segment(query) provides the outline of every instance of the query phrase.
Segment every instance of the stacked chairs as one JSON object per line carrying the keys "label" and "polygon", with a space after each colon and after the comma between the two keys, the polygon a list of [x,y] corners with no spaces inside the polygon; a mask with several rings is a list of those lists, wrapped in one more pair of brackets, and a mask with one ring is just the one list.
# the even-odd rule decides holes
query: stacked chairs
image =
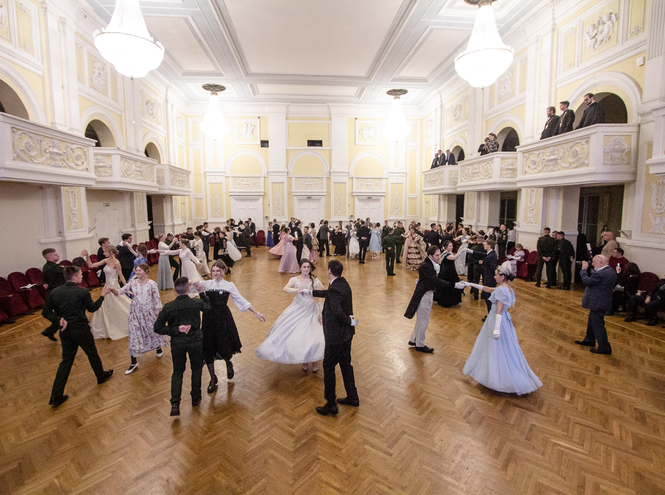
{"label": "stacked chairs", "polygon": [[6,314],[10,318],[22,315],[29,312],[29,309],[19,294],[15,292],[9,283],[5,278],[0,277],[0,310]]}
{"label": "stacked chairs", "polygon": [[30,284],[29,280],[25,274],[20,272],[13,272],[8,275],[8,281],[15,293],[19,294],[23,301],[31,311],[43,307],[45,303],[45,301],[37,287],[25,288]]}

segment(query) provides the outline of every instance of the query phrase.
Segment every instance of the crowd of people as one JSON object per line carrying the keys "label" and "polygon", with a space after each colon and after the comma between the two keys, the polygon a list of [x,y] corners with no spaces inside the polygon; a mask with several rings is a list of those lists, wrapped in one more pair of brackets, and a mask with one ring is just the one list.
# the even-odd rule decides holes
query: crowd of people
{"label": "crowd of people", "polygon": [[[351,288],[342,276],[343,266],[335,257],[345,256],[365,265],[367,259],[385,258],[387,276],[395,276],[395,263],[419,272],[416,288],[404,316],[417,319],[407,345],[421,353],[434,353],[424,342],[434,301],[443,307],[460,306],[465,288],[470,287],[473,298],[486,300],[487,316],[463,372],[487,387],[501,392],[525,394],[543,385],[529,367],[520,348],[508,310],[515,304],[515,294],[508,282],[515,277],[519,260],[524,262],[524,252],[509,224],[474,232],[471,226],[431,224],[429,231],[413,220],[405,230],[403,222],[372,222],[370,218],[338,223],[333,229],[326,220],[306,225],[294,217],[287,225],[271,221],[267,239],[270,255],[281,258],[278,271],[294,274],[282,290],[295,296],[292,302],[273,323],[264,342],[254,351],[259,358],[279,363],[300,364],[304,371],[318,372],[318,362],[323,360],[325,405],[316,409],[322,415],[338,414],[338,404],[358,407],[359,400],[351,363],[351,344],[358,322],[353,315]],[[64,353],[52,389],[50,404],[57,407],[69,398],[63,393],[78,347],[84,350],[100,385],[110,378],[114,370],[104,370],[93,339],[128,339],[129,375],[137,371],[140,356],[153,351],[159,359],[170,345],[173,364],[171,391],[171,416],[179,416],[183,375],[190,359],[192,407],[200,404],[203,363],[207,366],[211,378],[206,391],[211,394],[218,390],[215,360],[224,360],[229,381],[236,375],[231,358],[242,350],[240,337],[228,304],[230,297],[241,312],[250,311],[262,323],[265,319],[225,276],[241,257],[239,247],[250,257],[252,241],[257,236],[255,224],[250,219],[209,230],[207,222],[177,235],[157,235],[158,248],[149,250],[143,243],[133,248],[131,234],[123,234],[121,243],[114,247],[108,238],[100,238],[97,258],[93,260],[85,249],[74,265],[62,267],[56,249],[43,250],[47,301],[42,313],[52,324],[42,333],[53,341],[58,330]],[[557,288],[557,263],[563,274],[562,290],[570,290],[573,262],[583,259],[580,276],[586,288],[582,305],[590,311],[586,336],[575,342],[598,354],[612,354],[604,323],[605,316],[621,309],[628,312],[627,322],[636,320],[638,308],[644,305],[649,326],[657,323],[657,312],[665,307],[665,279],[661,279],[649,294],[638,291],[639,267],[625,258],[611,231],[604,231],[602,252],[592,257],[578,241],[577,253],[563,232],[552,232],[547,227],[537,242],[538,260],[535,275],[537,288],[546,267],[547,288]],[[89,291],[80,287],[82,263],[98,271],[105,282],[100,297],[94,302]],[[337,399],[335,392],[335,366],[340,365],[347,397]],[[318,261],[326,257],[328,288],[314,275]],[[158,255],[157,282],[149,278],[148,254]],[[174,290],[178,297],[162,306],[160,291]],[[90,323],[86,311],[93,313]],[[594,270],[588,271],[590,260]]]}

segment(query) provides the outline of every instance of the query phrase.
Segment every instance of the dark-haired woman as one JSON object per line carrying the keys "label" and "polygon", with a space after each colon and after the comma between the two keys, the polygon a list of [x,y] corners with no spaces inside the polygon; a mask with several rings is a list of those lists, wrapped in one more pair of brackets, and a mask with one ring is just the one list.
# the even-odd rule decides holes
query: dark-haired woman
{"label": "dark-haired woman", "polygon": [[491,293],[489,300],[493,305],[478,336],[473,349],[463,369],[463,373],[470,376],[486,387],[499,392],[514,393],[520,395],[530,393],[541,387],[542,383],[530,368],[519,345],[518,339],[508,309],[515,305],[515,294],[507,282],[512,278],[510,262],[505,262],[496,270],[494,279],[498,287],[489,287],[463,282],[467,286],[471,286],[486,293]]}
{"label": "dark-haired woman", "polygon": [[226,363],[228,380],[234,377],[234,370],[231,360],[233,355],[241,352],[242,345],[240,341],[236,325],[228,305],[229,295],[241,312],[251,311],[259,321],[265,322],[265,317],[260,313],[252,308],[251,304],[241,296],[234,284],[223,279],[228,267],[220,260],[212,265],[212,280],[201,282],[210,301],[211,308],[203,313],[202,325],[204,358],[210,374],[211,380],[207,389],[208,393],[213,393],[217,388],[218,380],[215,373],[214,363],[215,359],[223,359]]}
{"label": "dark-haired woman", "polygon": [[[454,254],[452,241],[446,240],[443,245],[443,249],[441,257],[441,268],[438,277],[450,283],[452,288],[459,280],[456,265],[456,260],[458,256],[465,257],[465,252]],[[439,305],[446,308],[455,306],[461,303],[463,290],[448,288],[437,288],[433,297]]]}
{"label": "dark-haired woman", "polygon": [[322,290],[324,286],[312,273],[316,267],[307,259],[301,259],[300,264],[301,275],[290,279],[288,284],[283,288],[284,292],[296,294],[294,300],[277,319],[268,332],[266,340],[254,351],[258,357],[274,362],[289,364],[302,364],[303,371],[308,371],[308,363],[312,363],[312,372],[318,372],[318,361],[323,359],[325,344],[321,316],[321,303],[317,303],[311,295],[311,290]]}

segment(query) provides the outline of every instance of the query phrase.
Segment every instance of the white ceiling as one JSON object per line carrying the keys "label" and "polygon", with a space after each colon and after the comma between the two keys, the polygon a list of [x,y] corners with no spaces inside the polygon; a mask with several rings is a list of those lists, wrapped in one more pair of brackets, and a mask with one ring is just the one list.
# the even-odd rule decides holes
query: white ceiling
{"label": "white ceiling", "polygon": [[[398,87],[410,90],[404,103],[420,104],[454,75],[453,58],[466,46],[477,8],[458,0],[141,0],[141,6],[150,34],[165,45],[166,57],[158,71],[192,100],[205,100],[207,93],[199,88],[202,83],[221,83],[229,88],[222,97],[230,102],[383,103],[388,100],[385,90]],[[493,3],[499,28],[504,33],[544,0],[498,0]],[[103,22],[109,23],[116,0],[86,0]]]}

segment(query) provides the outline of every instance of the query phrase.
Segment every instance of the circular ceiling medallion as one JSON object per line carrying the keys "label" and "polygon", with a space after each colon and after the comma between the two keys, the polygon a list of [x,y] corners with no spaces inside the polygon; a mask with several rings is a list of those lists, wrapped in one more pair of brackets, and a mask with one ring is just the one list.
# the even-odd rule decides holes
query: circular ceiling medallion
{"label": "circular ceiling medallion", "polygon": [[475,6],[478,6],[482,4],[491,4],[491,3],[496,0],[464,0],[467,4]]}
{"label": "circular ceiling medallion", "polygon": [[396,96],[402,96],[408,93],[408,90],[404,89],[392,89],[386,92],[387,95],[395,97]]}
{"label": "circular ceiling medallion", "polygon": [[226,90],[226,87],[222,85],[216,84],[203,84],[202,87],[203,89],[212,93],[218,93],[222,92]]}

